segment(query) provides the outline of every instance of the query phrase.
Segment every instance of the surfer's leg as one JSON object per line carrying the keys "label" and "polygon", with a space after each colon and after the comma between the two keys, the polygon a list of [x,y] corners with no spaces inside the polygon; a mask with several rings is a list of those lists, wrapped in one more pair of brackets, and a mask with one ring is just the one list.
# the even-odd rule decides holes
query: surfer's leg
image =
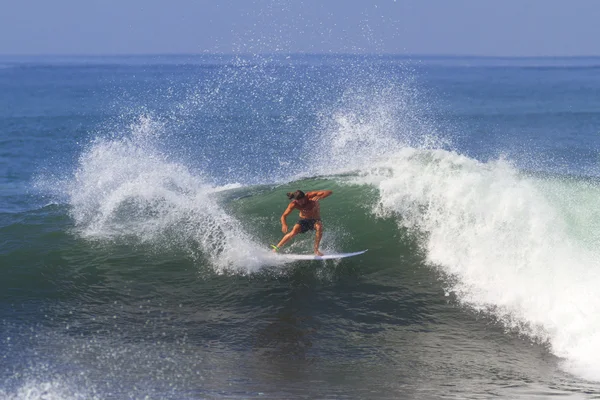
{"label": "surfer's leg", "polygon": [[285,235],[277,245],[278,248],[280,248],[292,238],[299,233],[300,233],[301,229],[301,225],[299,224],[295,224],[292,230],[292,231]]}
{"label": "surfer's leg", "polygon": [[316,231],[314,249],[315,256],[316,255],[322,256],[324,254],[319,251],[319,246],[322,238],[323,230],[323,225],[321,221],[319,221],[314,224],[314,227]]}

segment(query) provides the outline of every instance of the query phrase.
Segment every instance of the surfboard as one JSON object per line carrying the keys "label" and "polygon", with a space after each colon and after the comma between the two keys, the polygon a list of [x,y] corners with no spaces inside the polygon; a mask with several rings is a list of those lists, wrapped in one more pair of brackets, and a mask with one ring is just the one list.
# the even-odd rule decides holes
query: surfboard
{"label": "surfboard", "polygon": [[289,260],[323,260],[338,259],[355,256],[365,253],[368,250],[363,250],[361,251],[348,253],[326,254],[322,256],[301,254],[278,254],[279,257]]}

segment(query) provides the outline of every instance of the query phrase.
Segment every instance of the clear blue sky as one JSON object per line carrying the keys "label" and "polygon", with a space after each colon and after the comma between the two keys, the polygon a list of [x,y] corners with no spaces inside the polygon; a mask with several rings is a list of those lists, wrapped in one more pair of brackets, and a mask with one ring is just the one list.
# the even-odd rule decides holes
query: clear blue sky
{"label": "clear blue sky", "polygon": [[0,54],[74,54],[235,53],[307,52],[320,53],[459,54],[501,56],[551,56],[600,55],[600,0],[294,0],[17,0],[3,0],[0,15]]}

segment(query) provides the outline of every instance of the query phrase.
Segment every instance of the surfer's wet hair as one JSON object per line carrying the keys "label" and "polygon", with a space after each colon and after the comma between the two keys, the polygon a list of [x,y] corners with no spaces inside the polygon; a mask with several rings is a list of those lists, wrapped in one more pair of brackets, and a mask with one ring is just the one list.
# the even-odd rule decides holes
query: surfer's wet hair
{"label": "surfer's wet hair", "polygon": [[289,192],[287,193],[287,197],[291,200],[297,200],[301,199],[305,197],[305,193],[303,191],[299,190],[298,190],[294,192]]}

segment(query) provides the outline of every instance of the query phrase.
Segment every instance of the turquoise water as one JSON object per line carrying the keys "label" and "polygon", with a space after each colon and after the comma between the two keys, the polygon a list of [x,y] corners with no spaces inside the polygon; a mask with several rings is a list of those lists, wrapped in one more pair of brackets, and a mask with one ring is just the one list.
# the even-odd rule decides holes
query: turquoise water
{"label": "turquoise water", "polygon": [[[287,56],[54,57],[0,58],[0,292],[0,398],[477,398],[495,396],[506,398],[586,397],[600,393],[598,293],[600,207],[598,178],[600,59],[422,58],[293,55]],[[346,252],[369,249],[366,254],[341,261],[284,263],[268,250],[281,236],[279,219],[287,204],[286,191],[331,189],[335,193],[321,204],[325,229],[322,252]],[[296,237],[284,251],[303,253],[311,251],[313,234]]]}

